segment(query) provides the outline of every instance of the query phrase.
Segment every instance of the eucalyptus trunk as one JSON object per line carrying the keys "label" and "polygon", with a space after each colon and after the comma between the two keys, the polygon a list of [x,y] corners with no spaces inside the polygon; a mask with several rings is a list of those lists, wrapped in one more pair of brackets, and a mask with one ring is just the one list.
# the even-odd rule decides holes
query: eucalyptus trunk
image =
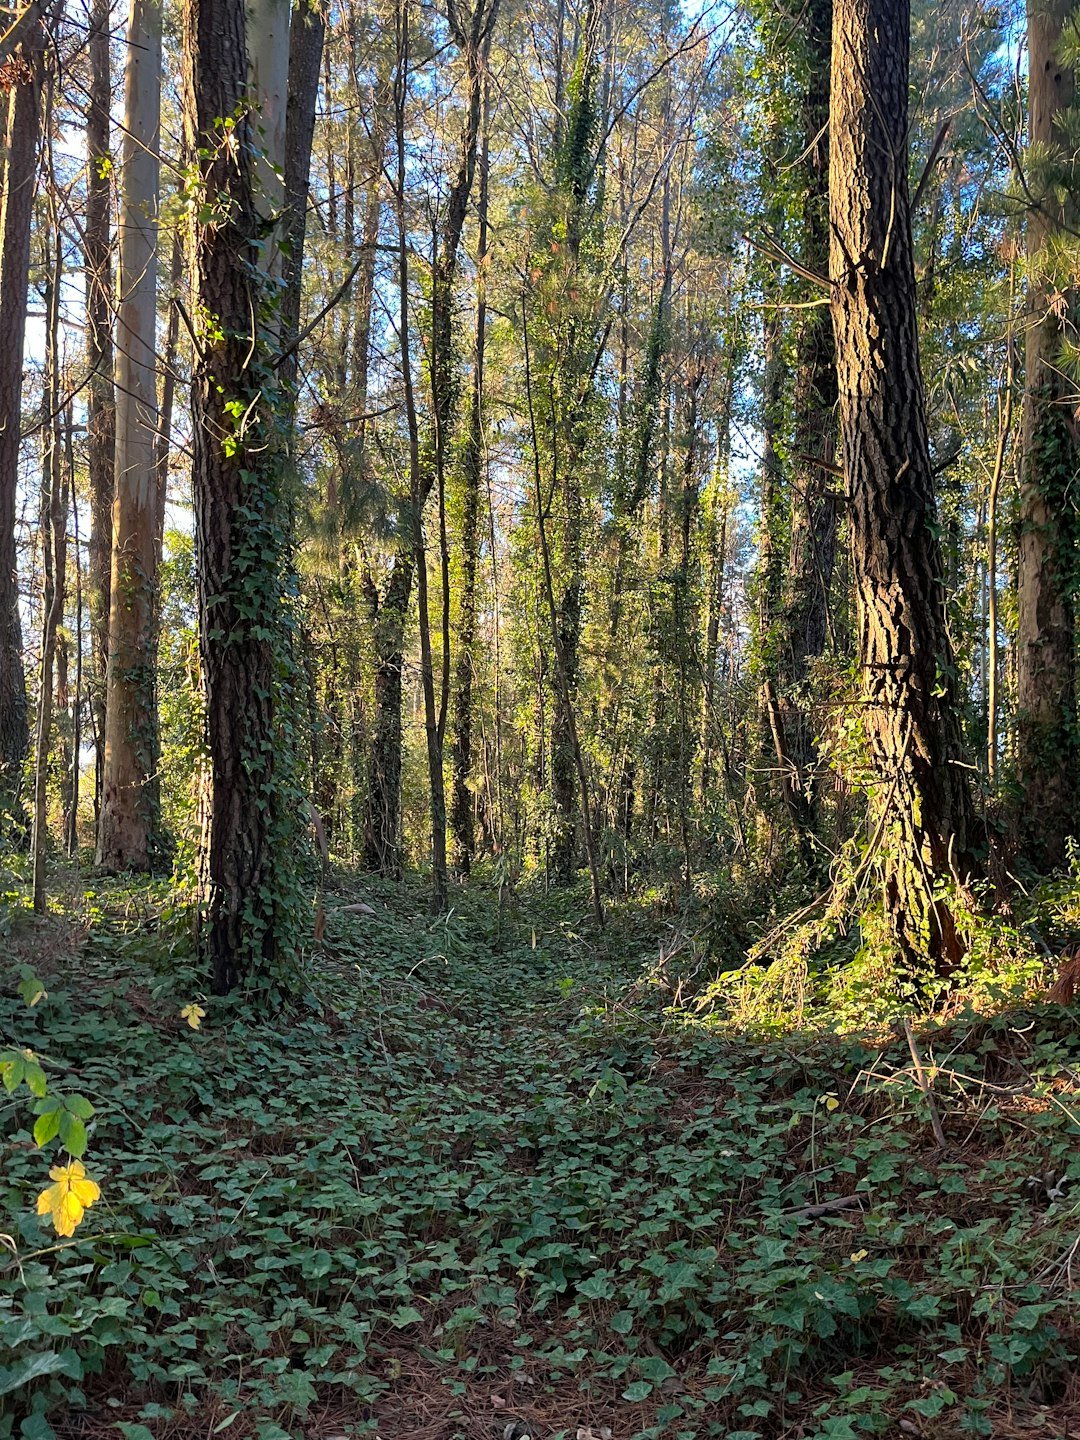
{"label": "eucalyptus trunk", "polygon": [[106,681],[105,749],[97,850],[97,865],[109,871],[152,869],[157,855],[159,837],[158,732],[156,689],[156,628],[159,509],[156,314],[162,28],[160,0],[131,0],[126,41],[125,114],[121,160],[121,199],[119,233],[119,290],[116,321],[116,440],[108,667]]}

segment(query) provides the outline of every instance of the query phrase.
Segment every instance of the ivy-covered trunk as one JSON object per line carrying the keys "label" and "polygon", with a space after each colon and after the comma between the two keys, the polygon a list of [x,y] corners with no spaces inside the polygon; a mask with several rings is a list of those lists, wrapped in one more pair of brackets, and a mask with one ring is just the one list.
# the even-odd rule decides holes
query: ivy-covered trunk
{"label": "ivy-covered trunk", "polygon": [[1076,703],[1076,598],[1080,576],[1077,543],[1080,533],[1075,492],[1079,475],[1074,381],[1062,372],[1061,349],[1076,320],[1059,309],[1076,305],[1073,297],[1062,296],[1052,269],[1061,262],[1053,253],[1075,226],[1077,211],[1070,187],[1061,190],[1060,159],[1074,149],[1067,123],[1074,92],[1074,74],[1058,57],[1064,25],[1076,11],[1071,0],[1028,6],[1029,136],[1034,156],[1031,179],[1039,199],[1027,215],[1028,281],[1018,575],[1017,696],[1017,761],[1024,798],[1021,829],[1032,859],[1042,868],[1059,864],[1065,859],[1067,835],[1076,834],[1080,783],[1080,742]]}
{"label": "ivy-covered trunk", "polygon": [[273,365],[277,315],[260,265],[262,222],[257,214],[252,179],[252,148],[257,117],[249,115],[244,0],[185,0],[184,39],[188,64],[186,110],[189,153],[196,157],[205,200],[194,235],[195,313],[202,319],[192,378],[192,478],[196,531],[200,649],[205,695],[209,774],[208,812],[204,828],[205,938],[216,993],[226,993],[242,980],[268,990],[281,984],[298,937],[298,864],[302,847],[302,797],[295,783],[294,664],[285,592],[290,507],[286,503],[287,448],[281,429],[282,399]]}
{"label": "ivy-covered trunk", "polygon": [[940,881],[967,864],[973,811],[965,773],[953,655],[946,625],[941,553],[936,536],[936,507],[920,370],[907,165],[909,7],[906,0],[834,0],[830,166],[831,272],[842,440],[857,600],[865,730],[876,781],[871,801],[886,913],[905,973],[924,973],[928,960],[945,968],[960,957],[952,914],[934,892]]}
{"label": "ivy-covered trunk", "polygon": [[108,659],[115,455],[115,403],[112,330],[113,304],[112,248],[110,231],[113,179],[110,137],[111,121],[111,0],[92,0],[88,37],[90,72],[86,127],[87,169],[83,251],[86,291],[86,351],[89,374],[86,396],[86,454],[90,494],[90,536],[86,582],[92,657],[90,693],[95,744],[95,820],[99,810],[103,776],[105,737],[105,696]]}
{"label": "ivy-covered trunk", "polygon": [[44,61],[44,37],[36,24],[10,63],[14,79],[6,96],[2,195],[0,201],[0,415],[4,418],[0,426],[0,818],[20,808],[21,772],[29,744],[29,722],[23,663],[15,536],[19,460],[22,375],[30,254],[30,229],[37,170],[40,100]]}

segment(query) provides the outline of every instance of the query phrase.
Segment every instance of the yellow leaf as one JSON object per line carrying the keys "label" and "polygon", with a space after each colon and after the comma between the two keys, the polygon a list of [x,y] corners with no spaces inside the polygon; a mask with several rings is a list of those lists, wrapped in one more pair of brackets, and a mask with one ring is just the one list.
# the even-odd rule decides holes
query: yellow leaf
{"label": "yellow leaf", "polygon": [[82,1163],[76,1160],[67,1165],[52,1167],[49,1174],[56,1183],[41,1192],[37,1199],[37,1215],[50,1217],[58,1236],[71,1236],[81,1221],[85,1212],[100,1196],[100,1189],[96,1182],[87,1176]]}
{"label": "yellow leaf", "polygon": [[206,1012],[201,1005],[191,1003],[182,1007],[180,1012],[181,1016],[193,1030],[199,1029]]}
{"label": "yellow leaf", "polygon": [[835,1096],[831,1095],[826,1097],[825,1102],[826,1109],[830,1112],[835,1111],[839,1106],[840,1102]]}
{"label": "yellow leaf", "polygon": [[866,1249],[861,1249],[852,1253],[849,1258],[850,1263],[856,1264],[867,1258],[868,1252]]}

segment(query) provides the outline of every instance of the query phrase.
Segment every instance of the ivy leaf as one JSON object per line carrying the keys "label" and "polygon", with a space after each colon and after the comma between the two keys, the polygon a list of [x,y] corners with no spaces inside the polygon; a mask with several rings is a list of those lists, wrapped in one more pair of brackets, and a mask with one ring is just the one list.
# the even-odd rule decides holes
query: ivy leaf
{"label": "ivy leaf", "polygon": [[643,1380],[632,1382],[622,1394],[622,1398],[632,1402],[641,1402],[652,1393],[653,1387],[650,1382]]}

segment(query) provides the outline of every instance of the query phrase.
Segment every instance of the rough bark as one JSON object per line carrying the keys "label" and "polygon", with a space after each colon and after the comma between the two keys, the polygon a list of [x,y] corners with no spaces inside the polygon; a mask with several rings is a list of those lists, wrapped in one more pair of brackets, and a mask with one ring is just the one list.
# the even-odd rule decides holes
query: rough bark
{"label": "rough bark", "polygon": [[[1061,372],[1060,353],[1066,327],[1075,317],[1061,313],[1056,283],[1046,275],[1045,253],[1067,222],[1075,222],[1076,206],[1070,195],[1062,207],[1049,184],[1044,192],[1029,212],[1027,223],[1028,282],[1022,434],[1021,519],[1018,568],[1017,700],[1017,761],[1024,796],[1022,829],[1031,859],[1043,869],[1064,861],[1067,836],[1075,833],[1080,787],[1080,735],[1077,724],[1075,605],[1077,577],[1075,501],[1073,495],[1078,469],[1074,382]],[[1072,104],[1075,85],[1073,71],[1058,63],[1057,52],[1065,22],[1075,11],[1071,0],[1028,5],[1029,135],[1048,157],[1072,151],[1071,133],[1062,128],[1065,110]]]}
{"label": "rough bark", "polygon": [[[192,480],[196,530],[199,630],[209,756],[208,801],[202,848],[205,886],[205,941],[216,991],[225,993],[247,975],[269,984],[275,960],[293,940],[295,882],[290,875],[299,841],[292,740],[282,714],[282,592],[285,547],[284,458],[272,388],[268,395],[265,368],[272,337],[252,325],[261,308],[260,229],[252,183],[252,126],[242,113],[248,82],[244,0],[186,0],[183,35],[187,62],[185,115],[189,142],[215,213],[196,225],[193,268],[196,312],[214,318],[199,337],[192,378]],[[223,144],[219,119],[239,114],[234,143]]]}
{"label": "rough bark", "polygon": [[159,0],[131,0],[126,40],[125,113],[121,159],[121,202],[119,228],[119,291],[116,320],[116,439],[108,666],[106,680],[105,750],[96,863],[108,871],[151,869],[157,856],[159,823],[158,742],[156,687],[156,614],[158,511],[156,308],[162,26]]}
{"label": "rough bark", "polygon": [[37,171],[44,41],[39,27],[35,26],[7,67],[12,84],[6,95],[5,159],[0,207],[0,480],[0,813],[20,811],[21,769],[29,747],[29,722],[23,665],[15,535],[21,419],[22,376],[29,272],[31,219]]}
{"label": "rough bark", "polygon": [[872,799],[887,915],[905,973],[923,973],[928,959],[943,968],[958,958],[958,942],[951,914],[933,895],[934,884],[954,868],[965,868],[973,812],[964,770],[953,661],[946,625],[940,549],[935,536],[936,508],[920,370],[907,170],[909,6],[906,0],[834,0],[830,166],[830,261],[844,464],[857,601],[865,729],[877,782]]}

